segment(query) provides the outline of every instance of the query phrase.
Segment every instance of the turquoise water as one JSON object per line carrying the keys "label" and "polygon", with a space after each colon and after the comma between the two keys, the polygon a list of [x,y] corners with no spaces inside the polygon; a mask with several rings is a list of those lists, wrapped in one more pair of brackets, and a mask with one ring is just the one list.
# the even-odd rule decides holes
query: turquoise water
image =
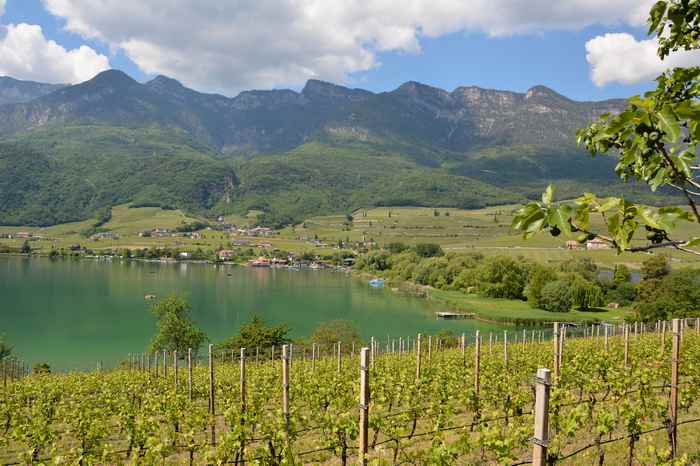
{"label": "turquoise water", "polygon": [[320,322],[336,319],[346,319],[355,323],[365,339],[373,336],[380,338],[414,335],[419,332],[436,332],[445,328],[459,333],[503,328],[471,320],[449,321],[435,320],[434,313],[437,309],[428,301],[370,287],[367,282],[338,272],[251,268],[188,263],[168,264],[135,262],[32,258],[1,256],[0,261],[0,331],[12,345],[19,356],[30,363],[47,362],[55,369],[90,369],[100,361],[107,367],[126,357],[127,353],[144,351],[155,331],[155,320],[148,310],[152,302],[144,299],[145,294],[154,294],[159,298],[175,292],[185,296],[192,305],[194,318],[214,343],[236,333],[255,312],[271,324],[288,323],[292,337],[308,336]]}

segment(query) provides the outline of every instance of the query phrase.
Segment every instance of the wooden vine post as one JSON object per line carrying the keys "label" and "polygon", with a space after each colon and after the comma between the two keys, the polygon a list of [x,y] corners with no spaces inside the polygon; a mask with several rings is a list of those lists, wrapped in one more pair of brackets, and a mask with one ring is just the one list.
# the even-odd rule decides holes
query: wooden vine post
{"label": "wooden vine post", "polygon": [[677,425],[678,403],[678,383],[680,355],[681,335],[680,319],[673,319],[672,324],[672,330],[673,338],[672,342],[671,377],[671,388],[669,410],[670,425],[669,426],[669,438],[672,458],[676,457],[678,448],[677,439]]}
{"label": "wooden vine post", "polygon": [[187,359],[188,369],[188,397],[189,401],[192,401],[193,397],[192,384],[192,374],[193,376],[192,367],[192,349],[188,347],[188,355]]}
{"label": "wooden vine post", "polygon": [[503,350],[504,365],[507,367],[508,363],[508,332],[504,330]]}
{"label": "wooden vine post", "polygon": [[665,344],[666,336],[665,338],[666,330],[666,321],[662,321],[661,338],[661,354],[663,355],[665,351]]}
{"label": "wooden vine post", "polygon": [[628,367],[629,347],[629,330],[630,330],[628,325],[624,325],[623,329],[624,337],[624,367],[626,368]]}
{"label": "wooden vine post", "polygon": [[427,355],[428,363],[429,367],[431,365],[432,345],[432,336],[430,335],[428,335],[428,351]]}
{"label": "wooden vine post", "polygon": [[[240,423],[242,427],[245,423],[246,403],[246,361],[245,354],[246,348],[242,347],[240,350],[240,381],[239,379],[240,388],[241,418]],[[245,439],[241,438],[241,443],[240,464],[245,464]]]}
{"label": "wooden vine post", "polygon": [[421,351],[422,335],[419,333],[417,337],[416,344],[416,381],[420,380],[421,368]]}
{"label": "wooden vine post", "polygon": [[[360,412],[359,425],[359,454],[360,464],[364,466],[368,465],[367,451],[368,453],[368,420],[370,396],[369,385],[369,369],[368,365],[369,348],[363,347],[360,353],[360,403],[359,408]],[[418,348],[420,348],[420,333],[418,339]]]}
{"label": "wooden vine post", "polygon": [[341,351],[341,343],[340,340],[337,344],[337,373],[340,374],[342,366]]}
{"label": "wooden vine post", "polygon": [[282,385],[283,393],[282,395],[283,413],[285,425],[285,432],[284,434],[286,447],[289,448],[290,421],[289,410],[289,349],[288,345],[282,345]]}
{"label": "wooden vine post", "polygon": [[477,330],[475,337],[475,351],[474,372],[475,394],[478,398],[480,391],[480,371],[481,349],[481,339],[479,330]]}
{"label": "wooden vine post", "polygon": [[554,375],[554,379],[557,380],[559,376],[559,332],[560,326],[559,322],[553,322],[553,342],[554,354],[553,359]]}
{"label": "wooden vine post", "polygon": [[209,410],[211,417],[211,444],[216,446],[216,438],[215,415],[215,387],[214,368],[214,364],[213,345],[209,343],[208,352],[209,378]]}
{"label": "wooden vine post", "polygon": [[609,347],[609,329],[608,325],[605,325],[604,330],[604,349],[606,353],[608,353]]}
{"label": "wooden vine post", "polygon": [[168,376],[168,372],[167,370],[168,366],[167,357],[167,351],[165,350],[163,350],[163,375],[166,380]]}
{"label": "wooden vine post", "polygon": [[534,426],[533,449],[532,466],[545,466],[547,463],[547,451],[549,436],[548,418],[549,394],[551,382],[549,369],[541,368],[537,370],[536,384],[536,392],[535,409]]}
{"label": "wooden vine post", "polygon": [[178,389],[178,382],[179,384],[178,375],[178,353],[176,349],[173,353],[173,362],[174,380],[174,384],[175,390],[177,393]]}

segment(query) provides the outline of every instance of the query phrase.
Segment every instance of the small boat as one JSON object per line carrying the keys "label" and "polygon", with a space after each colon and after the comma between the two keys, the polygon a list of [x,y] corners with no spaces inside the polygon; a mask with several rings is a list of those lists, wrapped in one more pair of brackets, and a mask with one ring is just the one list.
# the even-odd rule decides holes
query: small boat
{"label": "small boat", "polygon": [[380,288],[384,286],[384,279],[379,278],[376,278],[369,280],[369,285],[376,288]]}
{"label": "small boat", "polygon": [[154,294],[146,294],[144,297],[145,300],[151,300],[156,298],[156,295]]}
{"label": "small boat", "polygon": [[269,267],[272,265],[271,264],[270,260],[264,257],[259,257],[259,258],[250,262],[251,267]]}

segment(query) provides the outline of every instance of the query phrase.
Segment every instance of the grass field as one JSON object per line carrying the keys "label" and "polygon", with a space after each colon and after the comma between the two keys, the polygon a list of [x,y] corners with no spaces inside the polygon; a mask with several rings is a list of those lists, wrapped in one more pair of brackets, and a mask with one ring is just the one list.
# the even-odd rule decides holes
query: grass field
{"label": "grass field", "polygon": [[475,295],[467,295],[458,291],[447,291],[431,289],[428,294],[429,298],[444,304],[450,309],[461,312],[474,313],[476,318],[499,322],[527,323],[529,321],[540,324],[552,321],[565,320],[571,322],[588,322],[593,321],[622,322],[626,316],[631,314],[631,310],[626,308],[612,309],[597,309],[593,311],[583,312],[579,310],[574,310],[561,314],[534,308],[524,301],[487,298]]}

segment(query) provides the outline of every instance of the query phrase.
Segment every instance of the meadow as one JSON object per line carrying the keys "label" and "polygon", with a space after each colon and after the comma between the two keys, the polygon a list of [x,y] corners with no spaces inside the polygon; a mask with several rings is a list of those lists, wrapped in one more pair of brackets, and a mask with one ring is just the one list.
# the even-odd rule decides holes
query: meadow
{"label": "meadow", "polygon": [[[184,250],[229,248],[232,240],[241,239],[248,240],[252,246],[268,243],[275,249],[301,254],[306,253],[327,255],[338,249],[339,243],[345,248],[376,245],[381,247],[393,242],[401,242],[411,246],[420,243],[437,243],[447,252],[479,252],[485,255],[504,255],[519,256],[539,262],[555,264],[572,258],[590,257],[600,266],[609,268],[616,264],[624,264],[633,269],[638,269],[648,254],[630,253],[619,254],[612,249],[592,250],[569,250],[565,245],[568,238],[539,234],[528,240],[510,229],[512,218],[519,205],[514,204],[471,210],[448,208],[404,207],[380,207],[358,210],[349,215],[334,215],[311,217],[302,223],[279,230],[269,237],[257,238],[234,235],[218,230],[204,230],[198,239],[182,237],[140,237],[140,232],[156,228],[174,229],[178,226],[199,221],[217,225],[216,221],[188,214],[180,210],[166,210],[156,207],[131,208],[125,204],[113,208],[111,220],[101,227],[119,234],[119,239],[107,239],[93,240],[80,234],[95,224],[94,219],[42,228],[0,226],[0,234],[26,231],[45,238],[31,242],[31,248],[47,254],[53,248],[64,249],[77,244],[92,250],[129,249],[164,247]],[[668,256],[674,267],[696,267],[700,265],[700,256],[694,256],[671,249],[664,249],[662,253]],[[229,215],[224,218],[224,223],[247,227],[255,224],[258,212],[252,211],[245,216]],[[700,227],[693,224],[682,224],[677,231],[679,237],[700,236]],[[20,239],[0,239],[0,244],[19,248],[24,241]],[[599,222],[596,227],[603,228]]]}

